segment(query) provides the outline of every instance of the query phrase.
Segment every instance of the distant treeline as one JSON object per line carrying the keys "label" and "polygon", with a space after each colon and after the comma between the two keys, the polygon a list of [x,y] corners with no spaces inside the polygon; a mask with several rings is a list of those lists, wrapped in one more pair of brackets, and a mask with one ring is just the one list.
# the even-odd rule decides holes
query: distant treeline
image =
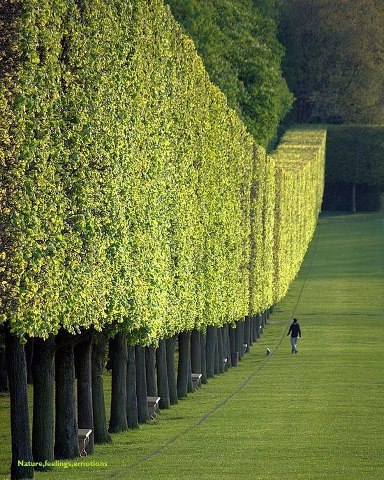
{"label": "distant treeline", "polygon": [[284,76],[295,97],[294,107],[291,114],[296,122],[305,123],[350,124],[382,124],[384,115],[384,50],[383,45],[384,3],[379,0],[291,0],[281,3],[281,12],[279,38],[285,47],[286,53],[283,64]]}
{"label": "distant treeline", "polygon": [[274,0],[164,0],[170,6],[173,14],[194,42],[212,82],[220,88],[227,98],[229,106],[235,109],[258,144],[266,146],[274,142],[280,124],[291,107],[294,96],[289,92],[285,79],[282,74],[281,62],[284,55],[284,48],[277,38],[280,9],[279,2]]}
{"label": "distant treeline", "polygon": [[292,0],[281,3],[279,30],[279,38],[285,48],[285,56],[283,60],[283,71],[289,87],[295,97],[293,107],[285,122],[314,123],[329,124],[326,170],[326,184],[323,208],[350,211],[379,209],[381,205],[381,196],[384,189],[383,170],[384,68],[384,53],[382,28],[384,20],[384,3],[376,0]]}
{"label": "distant treeline", "polygon": [[330,210],[361,211],[369,211],[381,209],[382,204],[382,193],[384,189],[384,127],[371,125],[343,125],[335,126],[329,125],[327,129],[326,176],[323,209]]}

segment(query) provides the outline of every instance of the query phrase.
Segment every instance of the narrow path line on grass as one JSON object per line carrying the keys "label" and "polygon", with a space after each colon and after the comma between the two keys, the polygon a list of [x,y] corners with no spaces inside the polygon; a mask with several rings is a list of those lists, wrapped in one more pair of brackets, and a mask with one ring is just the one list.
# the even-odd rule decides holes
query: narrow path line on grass
{"label": "narrow path line on grass", "polygon": [[[272,355],[266,356],[264,360],[259,365],[237,388],[224,399],[213,407],[213,408],[201,417],[194,423],[168,441],[157,449],[138,461],[129,465],[124,468],[134,468],[157,456],[174,443],[180,438],[186,435],[202,424],[218,410],[231,400],[235,396],[265,367],[272,358],[274,352],[276,352],[282,343],[285,336],[287,327],[285,326],[282,334],[276,346],[273,350]],[[290,324],[294,316],[296,310],[299,303],[313,265],[313,261],[315,256],[319,239],[319,229],[320,225],[318,223],[316,231],[313,251],[308,270],[299,293],[288,324]],[[119,471],[109,475],[109,478],[114,478],[122,471]]]}

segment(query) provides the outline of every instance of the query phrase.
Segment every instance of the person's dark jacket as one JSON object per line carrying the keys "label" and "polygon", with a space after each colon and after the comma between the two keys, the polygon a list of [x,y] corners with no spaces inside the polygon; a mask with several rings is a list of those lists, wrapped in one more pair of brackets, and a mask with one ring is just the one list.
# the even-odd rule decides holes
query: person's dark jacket
{"label": "person's dark jacket", "polygon": [[301,332],[299,324],[297,322],[293,322],[290,326],[289,329],[287,336],[288,335],[291,333],[291,337],[295,338],[299,336],[301,337]]}

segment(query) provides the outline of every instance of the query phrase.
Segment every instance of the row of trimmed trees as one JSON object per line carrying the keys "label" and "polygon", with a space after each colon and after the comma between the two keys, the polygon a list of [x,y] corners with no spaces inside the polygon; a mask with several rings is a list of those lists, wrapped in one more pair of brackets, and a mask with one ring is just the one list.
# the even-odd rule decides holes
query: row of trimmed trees
{"label": "row of trimmed trees", "polygon": [[[199,348],[206,356],[207,373],[222,368],[222,358],[228,358],[228,339],[233,329],[224,327],[247,317],[258,318],[283,297],[298,268],[316,226],[323,186],[325,131],[295,129],[287,134],[276,154],[270,156],[258,147],[221,92],[211,83],[190,39],[186,37],[162,1],[111,2],[63,0],[2,4],[0,41],[3,54],[0,81],[0,272],[1,296],[0,319],[4,335],[11,406],[12,478],[28,478],[34,471],[19,462],[78,456],[77,429],[94,425],[94,441],[108,440],[107,422],[103,417],[102,374],[107,337],[113,374],[113,393],[108,431],[112,432],[136,423],[134,399],[137,403],[137,422],[146,420],[144,397],[157,386],[162,402],[167,402],[166,373],[170,400],[174,393],[171,346],[163,344],[177,341],[180,361],[175,374],[177,398],[190,389],[189,373],[198,367],[197,337],[206,332],[206,348]],[[32,367],[34,404],[32,440],[29,433],[26,362],[24,340],[33,339]],[[158,367],[154,383],[153,346]]]}
{"label": "row of trimmed trees", "polygon": [[[90,330],[74,336],[63,330],[56,337],[51,336],[47,339],[36,338],[28,340],[28,346],[32,351],[29,367],[24,347],[8,332],[4,332],[7,356],[7,369],[11,399],[11,419],[13,446],[17,453],[17,460],[13,458],[11,469],[12,478],[32,478],[34,469],[44,471],[51,470],[54,459],[72,459],[79,456],[78,429],[83,428],[92,430],[86,450],[88,455],[93,453],[95,444],[112,442],[111,433],[138,428],[139,424],[150,421],[147,398],[160,396],[159,409],[167,409],[194,391],[192,380],[192,373],[201,374],[201,383],[206,384],[210,378],[223,373],[231,366],[237,366],[238,362],[260,336],[272,309],[220,327],[208,326],[206,331],[185,331],[171,337],[160,339],[157,347],[151,346],[131,345],[124,333],[116,333],[110,339],[106,333],[97,333]],[[112,372],[112,384],[109,422],[106,415],[103,379],[106,363]],[[27,388],[29,368],[31,372],[30,382],[33,386],[33,408],[32,441],[30,446]]]}

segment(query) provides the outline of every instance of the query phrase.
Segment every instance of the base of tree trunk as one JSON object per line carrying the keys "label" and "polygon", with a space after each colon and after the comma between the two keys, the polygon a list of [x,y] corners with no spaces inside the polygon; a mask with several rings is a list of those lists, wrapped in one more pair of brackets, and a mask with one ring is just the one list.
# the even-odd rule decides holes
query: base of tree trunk
{"label": "base of tree trunk", "polygon": [[93,337],[91,360],[92,364],[92,402],[93,410],[94,432],[94,441],[96,444],[109,443],[112,441],[111,435],[109,434],[106,416],[103,379],[104,364],[107,347],[107,338],[102,334],[98,334]]}
{"label": "base of tree trunk", "polygon": [[206,336],[206,368],[207,378],[213,378],[215,373],[215,363],[216,341],[216,334],[215,327],[212,326],[208,326]]}
{"label": "base of tree trunk", "polygon": [[235,349],[239,354],[239,359],[243,358],[244,352],[244,321],[237,321],[236,323],[235,338]]}
{"label": "base of tree trunk", "polygon": [[77,364],[77,393],[78,415],[78,428],[85,429],[91,429],[92,431],[89,437],[89,440],[86,451],[88,455],[93,453],[94,449],[94,425],[93,416],[92,393],[91,355],[92,343],[92,336],[90,336],[77,345],[75,350],[78,361]]}
{"label": "base of tree trunk", "polygon": [[224,373],[224,353],[223,334],[223,329],[222,327],[217,329],[217,335],[218,339],[217,346],[218,344],[218,348],[219,366],[218,364],[220,374]]}
{"label": "base of tree trunk", "polygon": [[[34,356],[32,365],[33,383],[33,419],[32,450],[34,461],[37,462],[53,461],[54,455],[54,362],[56,346],[54,336],[50,336],[46,341],[40,338],[36,338],[34,342]],[[53,467],[36,467],[37,470],[49,470]]]}
{"label": "base of tree trunk", "polygon": [[145,351],[144,347],[138,345],[135,347],[136,361],[136,387],[137,395],[138,415],[138,419],[139,423],[146,423],[149,418],[147,396],[146,372],[145,359]]}
{"label": "base of tree trunk", "polygon": [[201,372],[202,376],[201,381],[202,384],[207,384],[208,380],[207,379],[207,372],[206,351],[206,335],[202,332],[200,332],[200,340],[201,360]]}
{"label": "base of tree trunk", "polygon": [[126,407],[127,425],[129,429],[135,429],[139,427],[138,416],[137,392],[136,387],[136,358],[135,347],[131,345],[128,345],[127,354],[127,373],[126,386],[127,396]]}
{"label": "base of tree trunk", "polygon": [[250,347],[252,344],[253,343],[251,335],[251,317],[247,316],[245,317],[244,330],[244,342],[247,346],[245,348],[245,352],[248,353],[250,352]]}
{"label": "base of tree trunk", "polygon": [[167,354],[165,340],[160,338],[158,347],[156,350],[157,381],[158,393],[160,400],[159,405],[160,409],[170,409],[170,398],[168,382]]}
{"label": "base of tree trunk", "polygon": [[261,314],[257,314],[256,317],[256,329],[257,339],[260,338],[260,337],[262,333],[262,323]]}
{"label": "base of tree trunk", "polygon": [[128,430],[126,410],[127,397],[126,390],[127,356],[127,345],[126,336],[118,332],[110,343],[110,355],[112,370],[111,412],[110,415],[109,432],[114,433],[126,430]]}
{"label": "base of tree trunk", "polygon": [[178,335],[179,347],[178,373],[177,380],[177,391],[179,399],[187,397],[188,387],[188,378],[190,375],[190,331],[184,331]]}
{"label": "base of tree trunk", "polygon": [[26,362],[24,348],[18,338],[6,332],[5,336],[6,352],[6,360],[9,383],[10,401],[11,433],[12,448],[11,477],[12,480],[21,479],[25,478],[30,479],[34,477],[34,471],[33,466],[27,465],[33,461],[30,439],[27,387]]}
{"label": "base of tree trunk", "polygon": [[158,396],[156,378],[156,350],[154,346],[145,347],[145,362],[146,372],[147,392],[148,396],[156,397]]}
{"label": "base of tree trunk", "polygon": [[165,340],[166,356],[167,377],[168,385],[169,401],[170,405],[174,405],[178,403],[177,388],[176,376],[175,369],[175,362],[174,358],[177,338],[175,336]]}
{"label": "base of tree trunk", "polygon": [[223,328],[223,346],[224,362],[225,362],[224,366],[224,370],[227,371],[230,365],[230,343],[229,332],[230,324],[226,323]]}
{"label": "base of tree trunk", "polygon": [[191,333],[191,367],[192,373],[202,373],[201,370],[201,336],[199,331],[195,330],[194,329]]}
{"label": "base of tree trunk", "polygon": [[214,371],[215,375],[218,375],[220,372],[220,367],[219,348],[219,328],[215,327],[215,348],[214,367]]}
{"label": "base of tree trunk", "polygon": [[55,435],[55,443],[54,450],[56,459],[71,459],[79,456],[78,437],[77,414],[76,403],[74,389],[74,358],[73,345],[69,344],[56,350],[56,373],[55,377],[56,389],[56,396],[55,400],[56,408]]}

